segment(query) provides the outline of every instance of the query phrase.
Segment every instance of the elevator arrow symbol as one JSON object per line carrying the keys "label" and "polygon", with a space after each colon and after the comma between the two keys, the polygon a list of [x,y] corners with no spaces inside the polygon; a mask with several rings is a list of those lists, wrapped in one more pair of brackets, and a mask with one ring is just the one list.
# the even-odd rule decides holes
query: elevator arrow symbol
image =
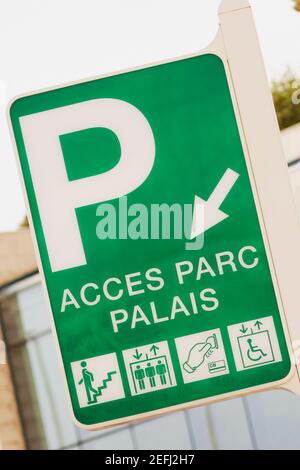
{"label": "elevator arrow symbol", "polygon": [[193,217],[191,233],[191,239],[195,238],[216,225],[228,218],[230,216],[219,209],[221,205],[231,190],[240,175],[234,171],[228,168],[207,201],[204,200],[196,195],[195,197]]}

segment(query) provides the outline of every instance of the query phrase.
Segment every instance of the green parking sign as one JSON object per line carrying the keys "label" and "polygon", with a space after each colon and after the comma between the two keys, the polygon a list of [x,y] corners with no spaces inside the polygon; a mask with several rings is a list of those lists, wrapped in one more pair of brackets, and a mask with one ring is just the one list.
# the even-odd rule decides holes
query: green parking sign
{"label": "green parking sign", "polygon": [[250,175],[227,72],[220,54],[209,52],[199,55],[33,94],[15,100],[9,110],[43,273],[74,416],[78,423],[92,428],[147,416],[249,391],[287,380],[292,368],[288,343],[275,289],[254,186]]}

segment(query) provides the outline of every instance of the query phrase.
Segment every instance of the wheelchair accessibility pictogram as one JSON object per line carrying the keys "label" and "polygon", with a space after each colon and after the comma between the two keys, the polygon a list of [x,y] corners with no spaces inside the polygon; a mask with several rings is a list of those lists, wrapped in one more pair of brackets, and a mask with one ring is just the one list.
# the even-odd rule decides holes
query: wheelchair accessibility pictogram
{"label": "wheelchair accessibility pictogram", "polygon": [[237,338],[239,349],[242,361],[244,368],[248,368],[256,366],[274,362],[275,360],[271,341],[268,329],[266,330],[255,332],[253,330],[248,334],[242,335]]}
{"label": "wheelchair accessibility pictogram", "polygon": [[247,357],[248,357],[250,361],[254,361],[255,362],[260,361],[263,357],[267,357],[267,355],[262,349],[255,345],[253,345],[253,339],[249,338],[247,341],[248,345],[249,343],[249,348],[247,352]]}
{"label": "wheelchair accessibility pictogram", "polygon": [[232,325],[228,327],[231,344],[237,370],[240,371],[251,368],[267,365],[273,363],[280,362],[282,359],[275,327],[272,317],[266,317],[252,321],[244,322],[246,323]]}

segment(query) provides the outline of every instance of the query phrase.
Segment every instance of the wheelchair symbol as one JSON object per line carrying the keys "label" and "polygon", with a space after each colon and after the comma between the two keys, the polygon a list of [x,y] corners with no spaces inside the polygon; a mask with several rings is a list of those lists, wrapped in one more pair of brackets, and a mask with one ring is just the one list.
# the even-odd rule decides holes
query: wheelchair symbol
{"label": "wheelchair symbol", "polygon": [[262,358],[267,356],[267,355],[262,349],[257,346],[253,345],[253,340],[249,338],[247,341],[249,348],[247,351],[247,356],[250,361],[256,362],[261,360]]}
{"label": "wheelchair symbol", "polygon": [[235,360],[237,370],[240,371],[250,368],[254,368],[269,364],[276,362],[280,362],[282,359],[280,352],[276,329],[272,317],[267,317],[254,320],[240,324],[232,325],[228,328],[232,348]]}

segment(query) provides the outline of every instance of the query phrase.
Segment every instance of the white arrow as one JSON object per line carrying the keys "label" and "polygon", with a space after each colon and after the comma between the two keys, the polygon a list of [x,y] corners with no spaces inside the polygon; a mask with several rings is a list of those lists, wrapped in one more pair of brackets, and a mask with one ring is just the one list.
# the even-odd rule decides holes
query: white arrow
{"label": "white arrow", "polygon": [[219,209],[219,208],[231,190],[240,175],[234,171],[228,168],[207,201],[204,200],[196,195],[195,197],[191,235],[191,239],[195,238],[211,228],[229,217],[228,215]]}

